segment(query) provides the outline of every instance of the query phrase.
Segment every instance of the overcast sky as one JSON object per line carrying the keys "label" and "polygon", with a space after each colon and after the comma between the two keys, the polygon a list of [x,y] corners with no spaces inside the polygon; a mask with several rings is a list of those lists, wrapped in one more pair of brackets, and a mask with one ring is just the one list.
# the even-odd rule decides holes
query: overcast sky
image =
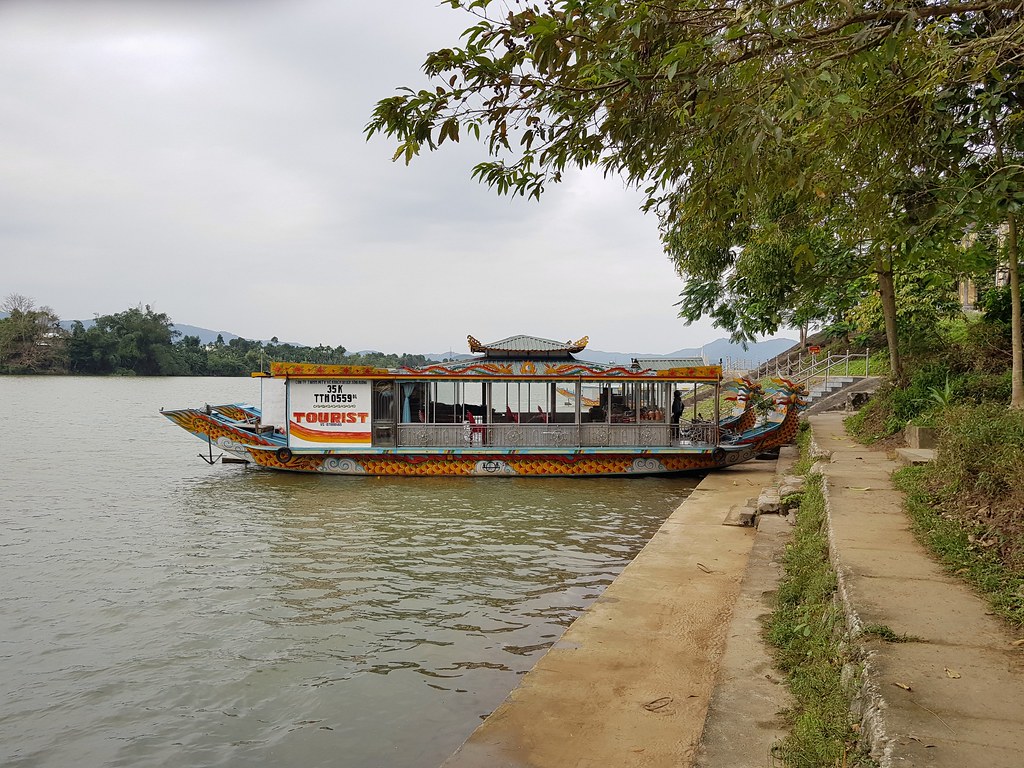
{"label": "overcast sky", "polygon": [[466,333],[488,342],[520,332],[563,340],[589,335],[596,349],[664,353],[726,335],[708,323],[687,327],[675,315],[681,284],[659,244],[656,219],[638,212],[639,194],[598,173],[575,173],[537,202],[501,197],[469,178],[471,165],[484,157],[484,147],[471,141],[405,164],[391,162],[394,142],[362,135],[375,102],[402,85],[420,85],[424,53],[455,43],[468,18],[431,0],[0,0],[0,297],[19,292],[53,308],[63,319],[83,319],[147,303],[180,322],[249,336],[397,352],[465,351]]}

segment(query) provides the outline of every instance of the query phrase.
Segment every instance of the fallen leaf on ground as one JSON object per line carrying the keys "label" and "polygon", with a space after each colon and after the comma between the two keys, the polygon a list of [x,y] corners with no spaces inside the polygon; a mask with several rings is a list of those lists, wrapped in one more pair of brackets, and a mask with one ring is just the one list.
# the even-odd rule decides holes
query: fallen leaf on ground
{"label": "fallen leaf on ground", "polygon": [[893,685],[902,689],[906,691],[912,691],[912,686],[898,682],[894,682]]}
{"label": "fallen leaf on ground", "polygon": [[1016,647],[1024,647],[1024,638],[1023,638],[1012,642],[1011,644]]}
{"label": "fallen leaf on ground", "polygon": [[951,679],[961,679],[961,674],[954,670],[948,668],[944,668],[946,675]]}
{"label": "fallen leaf on ground", "polygon": [[871,488],[867,487],[860,487],[846,486],[847,489],[854,491],[868,491],[872,490]]}
{"label": "fallen leaf on ground", "polygon": [[697,567],[706,573],[712,573],[712,570],[705,565],[699,562],[698,561],[697,566]]}
{"label": "fallen leaf on ground", "polygon": [[672,702],[672,697],[663,697],[647,703],[643,705],[646,710],[651,711],[655,711],[665,707]]}

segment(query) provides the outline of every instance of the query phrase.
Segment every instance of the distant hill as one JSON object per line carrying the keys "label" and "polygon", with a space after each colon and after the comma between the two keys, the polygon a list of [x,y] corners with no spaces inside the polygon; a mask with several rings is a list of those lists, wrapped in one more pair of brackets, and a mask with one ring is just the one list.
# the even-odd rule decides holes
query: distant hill
{"label": "distant hill", "polygon": [[172,325],[173,329],[178,331],[182,334],[181,338],[185,336],[198,336],[202,344],[209,344],[215,342],[218,335],[222,336],[224,342],[228,342],[232,339],[241,337],[235,334],[225,331],[216,331],[189,325],[179,324],[176,323]]}
{"label": "distant hill", "polygon": [[726,338],[720,338],[701,347],[679,349],[665,354],[656,354],[640,352],[621,353],[587,349],[578,356],[596,362],[628,365],[635,358],[673,358],[702,357],[710,363],[717,363],[721,359],[727,363],[731,360],[748,362],[753,366],[770,359],[798,343],[794,339],[780,338],[751,343],[745,350],[742,345],[732,343]]}
{"label": "distant hill", "polygon": [[[171,328],[180,332],[179,339],[185,336],[198,336],[202,344],[210,344],[216,341],[218,334],[223,337],[224,343],[239,337],[238,335],[225,331],[217,331],[189,325],[174,323]],[[62,320],[59,325],[66,330],[70,331],[76,320]],[[95,321],[91,319],[81,321],[84,327],[89,328],[93,326]],[[4,313],[0,313],[0,317],[5,316]]]}
{"label": "distant hill", "polygon": [[[589,348],[576,356],[580,359],[600,363],[629,365],[635,357],[666,358],[703,357],[710,363],[717,363],[721,358],[728,365],[730,361],[741,361],[754,366],[772,358],[797,344],[797,340],[786,338],[775,338],[749,344],[747,349],[724,338],[720,338],[701,347],[679,349],[665,354],[642,352],[608,352]],[[184,336],[198,336],[202,344],[212,344],[220,334],[226,343],[240,335],[226,331],[218,331],[185,324],[176,323],[172,327]],[[427,360],[438,361],[446,359],[463,360],[474,356],[468,354],[449,352],[425,354]],[[59,324],[69,331],[75,321],[66,319]],[[94,319],[81,321],[86,328],[94,324]],[[8,314],[0,312],[0,320]],[[296,342],[289,342],[297,346],[303,346]]]}
{"label": "distant hill", "polygon": [[[660,354],[645,352],[610,352],[588,348],[576,355],[578,359],[595,362],[619,365],[629,365],[634,358],[670,358],[703,357],[710,363],[717,363],[721,359],[728,363],[728,360],[749,362],[752,367],[772,358],[797,344],[797,340],[785,338],[770,339],[749,344],[746,350],[742,345],[732,343],[726,338],[720,338],[701,347],[680,349],[666,354]],[[463,360],[473,356],[465,354],[445,352],[424,355],[430,360],[439,361],[446,359]]]}

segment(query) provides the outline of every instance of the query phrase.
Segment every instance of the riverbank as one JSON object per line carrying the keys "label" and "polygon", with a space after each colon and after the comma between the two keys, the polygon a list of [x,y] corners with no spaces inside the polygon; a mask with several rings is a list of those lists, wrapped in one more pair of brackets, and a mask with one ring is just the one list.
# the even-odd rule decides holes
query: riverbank
{"label": "riverbank", "polygon": [[445,768],[607,766],[690,766],[695,759],[728,634],[755,535],[755,529],[722,525],[727,510],[741,504],[774,481],[776,462],[752,462],[708,475],[594,605],[573,624],[506,699],[445,764]]}

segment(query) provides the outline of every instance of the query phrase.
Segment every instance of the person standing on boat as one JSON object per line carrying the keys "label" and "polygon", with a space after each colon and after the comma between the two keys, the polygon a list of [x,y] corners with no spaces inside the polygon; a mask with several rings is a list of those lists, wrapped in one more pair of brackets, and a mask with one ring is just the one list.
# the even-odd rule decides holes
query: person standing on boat
{"label": "person standing on boat", "polygon": [[672,439],[678,439],[680,430],[680,422],[683,410],[682,394],[680,390],[675,390],[671,410],[671,435]]}

